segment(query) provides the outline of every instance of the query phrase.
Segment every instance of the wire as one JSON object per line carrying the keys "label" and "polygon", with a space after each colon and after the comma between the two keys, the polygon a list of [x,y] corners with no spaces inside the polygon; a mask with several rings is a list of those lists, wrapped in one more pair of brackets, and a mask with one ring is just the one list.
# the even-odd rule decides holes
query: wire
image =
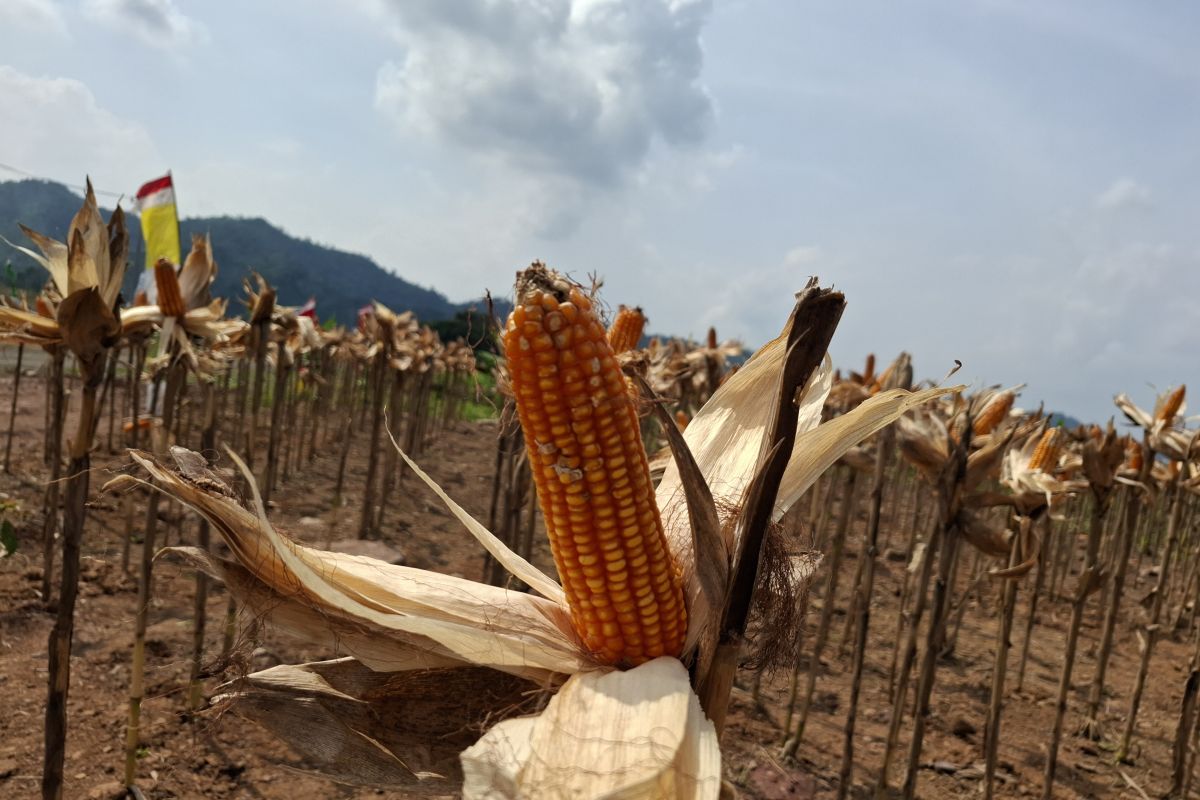
{"label": "wire", "polygon": [[[77,191],[86,192],[86,186],[76,185],[34,174],[24,170],[2,163],[0,163],[0,169],[28,178],[56,183]],[[96,195],[103,195],[119,199],[129,196],[125,194],[101,190],[93,188]]]}

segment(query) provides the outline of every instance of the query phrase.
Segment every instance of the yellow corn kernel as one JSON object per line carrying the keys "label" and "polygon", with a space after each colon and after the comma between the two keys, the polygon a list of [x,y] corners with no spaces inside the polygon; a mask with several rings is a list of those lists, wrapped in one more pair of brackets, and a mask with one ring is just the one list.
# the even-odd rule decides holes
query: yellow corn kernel
{"label": "yellow corn kernel", "polygon": [[635,665],[662,655],[679,655],[686,632],[686,615],[680,577],[667,547],[639,429],[636,408],[601,322],[581,288],[537,263],[518,276],[515,307],[507,323],[504,340],[513,391],[533,471],[554,558],[577,632],[596,657],[608,663]]}

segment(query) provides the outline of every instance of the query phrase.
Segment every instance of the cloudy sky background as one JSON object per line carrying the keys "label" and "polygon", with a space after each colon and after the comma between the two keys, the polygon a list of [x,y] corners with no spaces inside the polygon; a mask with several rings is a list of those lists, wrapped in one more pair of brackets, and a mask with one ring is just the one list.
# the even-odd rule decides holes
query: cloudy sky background
{"label": "cloudy sky background", "polygon": [[1200,389],[1200,49],[1200,8],[1187,4],[961,2],[857,3],[673,0],[380,0],[236,3],[223,0],[3,0],[0,11],[0,162],[75,184],[88,172],[101,189],[130,193],[144,180],[173,169],[183,215],[261,215],[296,235],[372,256],[389,269],[458,300],[508,288],[515,269],[538,257],[581,278],[594,271],[605,279],[607,301],[642,304],[656,331],[702,335],[709,325],[754,347],[779,331],[794,292],[811,273],[844,290],[850,303],[833,346],[836,361],[856,366],[869,350],[886,359],[907,348],[922,375],[939,377],[959,358],[969,382],[1029,384],[1023,400],[1099,421],[1112,414],[1111,395],[1125,390],[1147,406],[1158,389],[1186,380]]}

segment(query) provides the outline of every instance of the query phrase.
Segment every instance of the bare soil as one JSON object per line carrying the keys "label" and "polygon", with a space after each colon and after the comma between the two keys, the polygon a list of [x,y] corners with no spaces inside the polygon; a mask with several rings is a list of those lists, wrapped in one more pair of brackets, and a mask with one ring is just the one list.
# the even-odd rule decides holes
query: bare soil
{"label": "bare soil", "polygon": [[[303,773],[305,763],[265,732],[233,715],[188,719],[185,708],[192,630],[193,575],[179,566],[158,564],[148,634],[147,700],[143,707],[143,749],[139,764],[140,786],[147,798],[364,798],[385,795],[383,791],[335,784]],[[107,412],[93,462],[92,497],[72,660],[66,798],[119,797],[137,583],[121,566],[125,524],[120,502],[98,490],[128,458],[106,450]],[[13,448],[13,474],[0,474],[0,494],[21,504],[6,516],[17,529],[18,550],[0,562],[0,798],[39,797],[47,640],[53,619],[40,598],[42,498],[48,471],[42,461],[43,388],[41,377],[24,377]],[[1146,582],[1130,589],[1109,673],[1111,690],[1102,722],[1110,739],[1094,743],[1072,735],[1093,669],[1100,617],[1094,600],[1086,620],[1061,755],[1056,798],[1141,797],[1130,781],[1155,798],[1169,787],[1172,738],[1192,647],[1168,638],[1159,642],[1142,709],[1132,764],[1116,765],[1112,752],[1137,668],[1138,644],[1134,628],[1142,612],[1133,600],[1148,589]],[[841,756],[851,657],[838,655],[846,600],[840,596],[806,737],[795,762],[779,758],[789,674],[781,673],[763,681],[760,706],[745,688],[738,688],[724,742],[726,774],[744,798],[818,798],[832,796]],[[984,726],[995,640],[994,601],[986,610],[968,608],[954,658],[939,667],[917,795],[929,798],[956,798],[979,790]],[[1004,706],[998,797],[1038,795],[1070,606],[1042,598],[1023,691],[1010,694]],[[320,545],[357,538],[368,431],[355,432],[342,505],[331,503],[340,449],[332,444],[278,487],[271,514],[277,525],[299,539]],[[409,477],[394,494],[382,540],[404,551],[409,565],[478,579],[482,576],[483,552],[429,493]],[[886,686],[904,563],[880,558],[857,736],[854,797],[869,797],[876,777],[889,715]],[[495,437],[495,424],[459,422],[439,433],[419,461],[476,518],[487,520]],[[249,663],[217,664],[228,597],[219,585],[209,595],[207,649],[213,675],[206,684],[209,692],[241,669],[313,660],[331,656],[268,630],[238,644]],[[1032,581],[1022,585],[1009,672],[1012,687]],[[179,514],[179,525],[165,524],[171,544],[194,541],[195,519]],[[6,428],[12,378],[0,380],[0,424]],[[886,510],[884,540],[899,548],[903,536]],[[552,571],[547,548],[538,546],[534,562]],[[845,570],[852,575],[859,539],[855,535]]]}

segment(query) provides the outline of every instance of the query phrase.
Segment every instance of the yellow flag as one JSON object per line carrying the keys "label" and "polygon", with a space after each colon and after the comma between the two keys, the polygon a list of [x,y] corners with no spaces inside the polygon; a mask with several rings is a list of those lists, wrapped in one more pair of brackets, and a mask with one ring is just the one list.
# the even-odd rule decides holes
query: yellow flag
{"label": "yellow flag", "polygon": [[178,220],[172,179],[169,174],[144,184],[137,192],[136,205],[140,212],[146,258],[145,265],[147,270],[153,270],[155,264],[159,258],[164,258],[178,266],[181,260]]}

